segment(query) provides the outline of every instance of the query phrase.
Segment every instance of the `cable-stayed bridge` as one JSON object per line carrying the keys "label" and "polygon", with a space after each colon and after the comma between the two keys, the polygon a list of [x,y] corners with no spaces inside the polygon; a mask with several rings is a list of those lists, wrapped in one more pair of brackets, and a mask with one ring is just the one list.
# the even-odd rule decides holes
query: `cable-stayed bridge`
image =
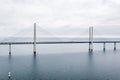
{"label": "cable-stayed bridge", "polygon": [[[120,43],[120,41],[116,40],[105,40],[107,39],[103,40],[99,40],[99,41],[94,40],[93,35],[94,37],[93,32],[93,27],[89,27],[89,30],[85,31],[82,32],[85,33],[89,34],[88,39],[87,41],[81,41],[77,40],[79,41],[70,40],[66,41],[60,38],[54,33],[48,31],[44,29],[42,29],[45,33],[49,33],[48,34],[53,36],[60,41],[37,41],[37,37],[36,34],[37,36],[36,31],[37,33],[36,29],[37,31],[36,26],[36,22],[34,25],[34,29],[32,32],[31,30],[29,31],[33,33],[29,34],[30,35],[34,34],[33,39],[33,41],[13,41],[15,40],[11,41],[7,41],[5,40],[11,39],[14,35],[12,35],[12,36],[2,40],[0,43],[0,45],[9,45],[9,54],[11,54],[11,45],[27,45],[32,44],[33,46],[33,51],[35,55],[36,53],[36,44],[73,44],[88,43],[89,45],[89,51],[92,52],[93,52],[93,44],[96,43],[103,43],[103,49],[105,52],[106,44],[107,43],[113,43],[114,45],[114,50],[116,50],[116,43]],[[26,32],[26,30],[25,30],[18,32],[16,35],[15,33],[15,36],[21,34],[22,31],[23,35],[22,33],[22,36],[26,35],[23,33]]]}

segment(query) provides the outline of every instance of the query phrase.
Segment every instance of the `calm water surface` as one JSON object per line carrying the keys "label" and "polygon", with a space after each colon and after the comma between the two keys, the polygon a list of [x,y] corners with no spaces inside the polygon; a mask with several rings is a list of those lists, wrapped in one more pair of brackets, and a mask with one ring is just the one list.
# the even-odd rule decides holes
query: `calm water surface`
{"label": "calm water surface", "polygon": [[24,45],[18,46],[16,45],[12,46],[12,55],[8,55],[8,46],[0,46],[1,51],[0,60],[0,80],[9,80],[8,77],[8,72],[11,72],[11,80],[120,80],[120,50],[113,51],[113,44],[111,44],[107,45],[107,50],[104,52],[102,49],[102,45],[100,44],[95,44],[94,47],[94,51],[93,53],[89,53],[88,50],[88,46],[86,43],[85,45],[81,44],[70,44],[68,45],[38,45],[37,48],[37,55],[33,55],[32,50],[32,46],[30,45]]}

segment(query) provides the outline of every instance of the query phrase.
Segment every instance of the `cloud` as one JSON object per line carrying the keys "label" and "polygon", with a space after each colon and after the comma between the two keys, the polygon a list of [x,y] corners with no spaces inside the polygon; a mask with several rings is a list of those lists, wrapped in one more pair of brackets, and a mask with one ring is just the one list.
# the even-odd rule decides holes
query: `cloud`
{"label": "cloud", "polygon": [[[82,33],[82,28],[86,28],[86,30],[87,30],[89,26],[93,26],[96,28],[107,28],[111,27],[109,31],[110,34],[113,35],[110,32],[111,29],[115,28],[114,31],[114,35],[120,24],[120,14],[119,16],[120,10],[120,1],[118,0],[0,0],[0,36],[6,36],[15,34],[19,32],[25,28],[29,28],[33,29],[33,23],[36,22],[38,26],[43,27],[49,30],[54,32],[58,32],[58,34],[66,34],[66,31],[71,35],[72,34],[77,35],[75,34],[80,34],[79,29]],[[70,30],[66,30],[66,28],[66,27],[68,28],[69,26]],[[117,34],[120,34],[118,31]],[[105,30],[102,31],[105,32]]]}

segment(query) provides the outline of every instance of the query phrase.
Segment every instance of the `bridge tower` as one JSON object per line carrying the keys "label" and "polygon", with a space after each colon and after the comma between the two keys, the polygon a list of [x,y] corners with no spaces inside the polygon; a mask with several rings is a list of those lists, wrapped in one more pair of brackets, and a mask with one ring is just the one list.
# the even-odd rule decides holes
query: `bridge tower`
{"label": "bridge tower", "polygon": [[33,51],[35,55],[36,53],[36,23],[34,23],[34,38]]}
{"label": "bridge tower", "polygon": [[89,27],[89,52],[93,52],[93,27]]}

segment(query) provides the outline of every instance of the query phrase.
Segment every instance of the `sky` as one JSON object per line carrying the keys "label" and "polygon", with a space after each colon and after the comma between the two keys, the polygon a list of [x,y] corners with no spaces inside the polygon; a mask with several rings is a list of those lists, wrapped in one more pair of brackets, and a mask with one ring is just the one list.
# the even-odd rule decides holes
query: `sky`
{"label": "sky", "polygon": [[95,32],[96,30],[95,34],[98,35],[106,36],[110,36],[114,37],[114,36],[118,37],[120,33],[120,0],[0,0],[0,36],[2,37],[13,36],[25,35],[27,36],[28,34],[32,35],[33,25],[35,22],[37,25],[38,32],[41,32],[41,34],[51,36],[47,34],[49,34],[61,36],[84,36],[84,34],[88,35],[88,28],[93,25]]}

